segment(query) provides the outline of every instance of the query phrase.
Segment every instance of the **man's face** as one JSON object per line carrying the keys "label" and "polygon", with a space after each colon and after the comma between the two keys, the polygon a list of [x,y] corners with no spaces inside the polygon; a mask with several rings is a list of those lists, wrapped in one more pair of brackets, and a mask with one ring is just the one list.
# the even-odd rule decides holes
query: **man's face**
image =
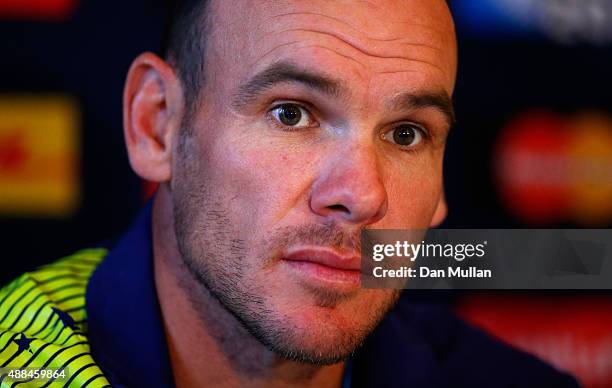
{"label": "man's face", "polygon": [[199,281],[260,341],[285,357],[311,363],[334,363],[348,356],[377,324],[397,298],[397,291],[359,289],[359,233],[362,228],[427,228],[441,213],[443,151],[450,120],[447,103],[454,84],[456,54],[452,22],[444,1],[420,0],[376,1],[323,1],[242,2],[214,1],[211,8],[213,28],[208,40],[205,88],[177,142],[171,185],[178,244],[182,257]]}

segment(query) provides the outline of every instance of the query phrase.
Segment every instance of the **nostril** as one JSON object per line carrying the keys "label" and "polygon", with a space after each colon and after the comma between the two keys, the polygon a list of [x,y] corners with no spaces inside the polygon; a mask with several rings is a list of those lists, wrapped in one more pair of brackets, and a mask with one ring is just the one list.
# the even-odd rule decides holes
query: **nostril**
{"label": "nostril", "polygon": [[335,205],[328,206],[328,210],[329,209],[333,211],[338,211],[348,213],[350,213],[349,209],[343,205],[339,204],[335,204]]}

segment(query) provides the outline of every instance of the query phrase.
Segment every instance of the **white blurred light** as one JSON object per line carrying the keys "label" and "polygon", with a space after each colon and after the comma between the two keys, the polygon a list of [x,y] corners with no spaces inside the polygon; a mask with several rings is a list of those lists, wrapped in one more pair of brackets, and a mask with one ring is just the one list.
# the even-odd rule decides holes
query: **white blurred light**
{"label": "white blurred light", "polygon": [[612,0],[491,0],[508,16],[521,24],[531,26],[542,32],[557,42],[568,44],[586,42],[598,45],[612,44]]}

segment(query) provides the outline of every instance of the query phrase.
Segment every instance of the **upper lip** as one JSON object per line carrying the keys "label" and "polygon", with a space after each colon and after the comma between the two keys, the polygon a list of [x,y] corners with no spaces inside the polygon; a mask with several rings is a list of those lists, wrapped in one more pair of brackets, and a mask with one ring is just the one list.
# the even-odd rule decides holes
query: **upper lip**
{"label": "upper lip", "polygon": [[328,248],[311,248],[299,249],[291,251],[282,258],[291,261],[295,261],[310,262],[341,270],[360,271],[361,267],[361,263],[360,256],[353,254],[343,254]]}

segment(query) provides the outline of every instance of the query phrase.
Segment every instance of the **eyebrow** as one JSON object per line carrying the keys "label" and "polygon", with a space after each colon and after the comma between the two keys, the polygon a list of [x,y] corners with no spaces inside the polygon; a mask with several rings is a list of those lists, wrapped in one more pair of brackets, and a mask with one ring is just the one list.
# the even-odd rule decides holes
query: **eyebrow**
{"label": "eyebrow", "polygon": [[252,77],[244,84],[239,87],[238,92],[234,95],[232,103],[234,108],[239,108],[245,106],[266,91],[275,86],[282,83],[292,82],[299,83],[309,88],[323,93],[333,97],[338,97],[343,94],[344,90],[340,82],[319,73],[304,69],[294,63],[288,62],[277,62],[266,68]]}
{"label": "eyebrow", "polygon": [[[322,74],[305,69],[291,62],[281,61],[273,64],[251,77],[248,81],[239,87],[232,100],[232,106],[236,109],[247,105],[266,91],[280,84],[290,82],[299,83],[309,88],[334,97],[339,97],[347,92],[341,82]],[[444,91],[419,93],[404,92],[394,98],[391,104],[394,108],[408,110],[420,108],[435,108],[445,116],[449,127],[455,124],[455,115],[451,97]]]}
{"label": "eyebrow", "polygon": [[441,112],[446,118],[448,125],[450,126],[454,125],[456,119],[455,116],[452,99],[445,91],[441,91],[437,92],[430,92],[420,93],[404,92],[394,98],[391,104],[395,109],[403,109],[408,110],[422,108],[433,108]]}

